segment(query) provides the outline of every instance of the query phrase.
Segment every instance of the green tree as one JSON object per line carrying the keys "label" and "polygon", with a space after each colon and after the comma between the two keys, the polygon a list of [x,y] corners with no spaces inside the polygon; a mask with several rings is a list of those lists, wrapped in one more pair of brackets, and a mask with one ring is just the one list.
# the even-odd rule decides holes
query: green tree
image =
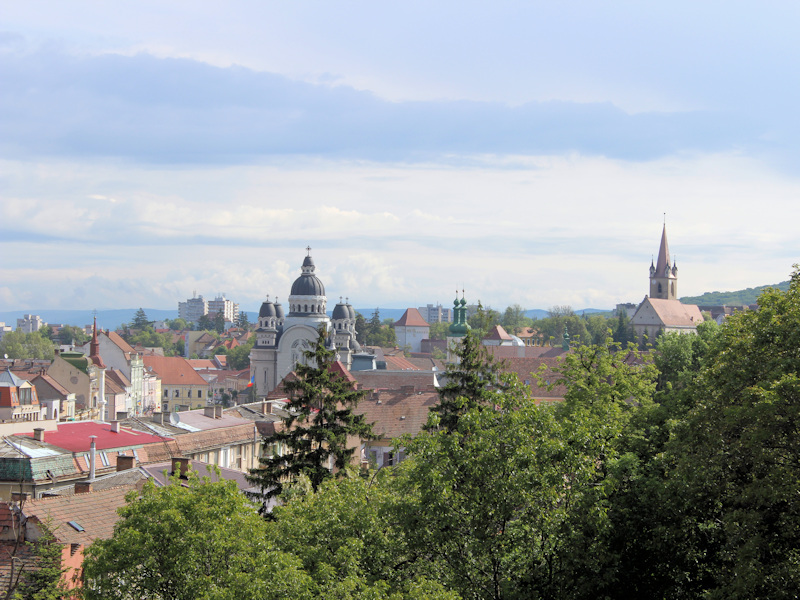
{"label": "green tree", "polygon": [[152,327],[154,323],[153,321],[149,321],[145,312],[141,307],[135,313],[134,319],[131,323],[131,328],[136,329],[143,329],[147,327]]}
{"label": "green tree", "polygon": [[517,334],[525,327],[529,327],[532,321],[525,315],[525,310],[520,304],[513,304],[515,305],[508,306],[503,314],[502,323],[503,328],[510,334]]}
{"label": "green tree", "polygon": [[309,479],[313,490],[317,490],[321,482],[337,473],[343,473],[355,450],[352,439],[373,439],[371,425],[365,422],[364,416],[355,414],[354,410],[366,392],[356,389],[335,368],[335,350],[327,348],[325,332],[321,329],[314,349],[305,352],[305,362],[295,366],[296,378],[283,381],[284,390],[290,395],[287,415],[275,433],[264,437],[264,447],[279,447],[286,450],[282,453],[261,458],[259,467],[251,470],[248,479],[261,488],[260,498],[265,501],[280,495],[286,482],[305,475]]}
{"label": "green tree", "polygon": [[0,342],[0,356],[6,355],[10,358],[24,358],[52,360],[54,357],[55,349],[52,341],[44,336],[40,332],[24,333],[21,331],[13,331],[5,334]]}
{"label": "green tree", "polygon": [[430,417],[425,428],[453,431],[457,428],[459,417],[472,410],[479,410],[494,406],[498,399],[508,388],[507,378],[501,375],[498,366],[477,335],[471,331],[459,341],[454,349],[455,361],[447,366],[444,376],[445,384],[439,388],[439,403],[430,408]]}
{"label": "green tree", "polygon": [[231,349],[227,352],[227,363],[229,369],[240,370],[250,367],[250,360],[249,356],[255,342],[255,336],[252,336],[248,342],[235,347]]}
{"label": "green tree", "polygon": [[430,324],[429,337],[430,339],[439,340],[444,340],[448,337],[449,331],[450,323],[446,322],[437,322]]}
{"label": "green tree", "polygon": [[189,323],[182,318],[175,318],[177,319],[167,320],[167,324],[170,329],[174,331],[183,331],[191,328]]}
{"label": "green tree", "polygon": [[479,299],[477,307],[477,311],[467,319],[468,323],[478,337],[482,338],[487,334],[490,329],[501,322],[501,315],[490,307],[484,307]]}
{"label": "green tree", "polygon": [[314,598],[313,583],[295,557],[276,550],[267,540],[267,524],[232,481],[215,482],[193,475],[187,480],[173,480],[171,485],[159,488],[148,480],[141,492],[132,492],[110,539],[96,541],[88,548],[84,565],[84,594],[87,599],[124,598],[191,600]]}
{"label": "green tree", "polygon": [[250,325],[249,318],[246,311],[240,311],[237,321],[237,326],[242,329],[248,330]]}
{"label": "green tree", "polygon": [[357,311],[356,316],[356,322],[355,326],[356,330],[356,340],[361,344],[366,344],[366,336],[368,332],[368,328],[369,324],[361,313]]}
{"label": "green tree", "polygon": [[210,317],[206,314],[200,316],[198,320],[198,330],[202,330],[209,331],[215,330],[214,323]]}
{"label": "green tree", "polygon": [[225,318],[222,312],[217,312],[214,317],[213,321],[213,325],[214,329],[218,334],[222,334],[225,330],[225,325],[226,323]]}
{"label": "green tree", "polygon": [[89,337],[82,328],[69,325],[64,325],[58,333],[57,337],[59,344],[68,345],[72,344],[76,345],[82,345],[88,341],[89,341]]}
{"label": "green tree", "polygon": [[768,290],[759,297],[759,310],[742,312],[730,317],[711,341],[698,378],[690,384],[696,402],[668,445],[667,458],[675,462],[669,478],[677,508],[682,509],[682,517],[675,529],[686,558],[684,578],[692,582],[710,598],[793,598],[800,592],[800,554],[797,541],[800,537],[800,414],[800,273],[795,269],[788,291]]}

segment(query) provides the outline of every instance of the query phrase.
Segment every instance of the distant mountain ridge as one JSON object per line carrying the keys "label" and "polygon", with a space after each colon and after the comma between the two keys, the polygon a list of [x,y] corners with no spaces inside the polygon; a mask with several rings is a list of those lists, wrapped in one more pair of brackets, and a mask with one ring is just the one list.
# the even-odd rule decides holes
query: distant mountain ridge
{"label": "distant mountain ridge", "polygon": [[689,297],[683,297],[679,300],[685,304],[706,305],[722,305],[735,306],[755,304],[760,294],[767,289],[772,288],[776,288],[784,292],[789,289],[790,281],[788,280],[777,284],[767,285],[735,291],[725,292],[714,291],[705,293],[699,296]]}

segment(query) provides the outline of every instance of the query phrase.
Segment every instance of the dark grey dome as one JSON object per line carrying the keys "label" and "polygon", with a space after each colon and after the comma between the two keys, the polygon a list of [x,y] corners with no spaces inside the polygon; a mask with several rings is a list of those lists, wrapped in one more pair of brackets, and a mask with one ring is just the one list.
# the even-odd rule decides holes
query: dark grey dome
{"label": "dark grey dome", "polygon": [[[291,296],[325,296],[325,288],[321,281],[314,275],[310,273],[303,273],[293,284],[291,290]],[[306,261],[310,261],[310,257],[306,257]]]}
{"label": "dark grey dome", "polygon": [[275,317],[276,315],[275,305],[271,302],[265,301],[261,306],[259,314],[259,318],[271,317]]}
{"label": "dark grey dome", "polygon": [[354,319],[356,319],[356,313],[353,307],[349,304],[347,304],[346,307],[348,311],[349,315],[349,318]]}
{"label": "dark grey dome", "polygon": [[302,267],[313,267],[315,266],[313,260],[311,256],[306,256],[303,263]]}
{"label": "dark grey dome", "polygon": [[350,318],[350,314],[347,306],[341,303],[337,303],[332,313],[332,319],[336,320],[341,319],[346,319]]}
{"label": "dark grey dome", "polygon": [[280,303],[276,303],[274,306],[276,313],[276,317],[280,319],[284,318],[284,311],[282,306]]}

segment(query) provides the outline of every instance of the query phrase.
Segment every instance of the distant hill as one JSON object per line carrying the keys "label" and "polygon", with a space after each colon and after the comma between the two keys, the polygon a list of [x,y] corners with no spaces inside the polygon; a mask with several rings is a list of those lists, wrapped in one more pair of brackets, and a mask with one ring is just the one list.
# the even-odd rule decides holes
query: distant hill
{"label": "distant hill", "polygon": [[[61,324],[82,327],[93,323],[93,312],[89,310],[32,310],[12,311],[0,312],[0,321],[4,322],[12,327],[16,327],[17,319],[22,318],[24,314],[31,314],[40,316],[47,324]],[[124,323],[131,323],[138,308],[129,309],[97,310],[97,319],[98,327],[104,329],[115,329]],[[145,308],[144,310],[149,320],[154,321],[177,318],[177,310],[166,310]]]}
{"label": "distant hill", "polygon": [[691,297],[683,297],[679,299],[683,304],[709,305],[726,305],[730,306],[743,305],[748,305],[756,303],[759,295],[765,290],[769,288],[776,288],[784,292],[789,289],[790,282],[788,280],[777,284],[760,286],[737,291],[723,292],[716,291],[705,293],[699,296]]}

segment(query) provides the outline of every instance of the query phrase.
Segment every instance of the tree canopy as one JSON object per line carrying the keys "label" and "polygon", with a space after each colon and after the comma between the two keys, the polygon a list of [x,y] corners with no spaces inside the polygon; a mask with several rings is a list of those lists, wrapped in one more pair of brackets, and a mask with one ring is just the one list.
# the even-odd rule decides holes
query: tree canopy
{"label": "tree canopy", "polygon": [[336,472],[341,473],[348,465],[361,439],[369,439],[373,436],[370,424],[366,423],[363,415],[355,414],[354,409],[366,392],[356,389],[335,367],[335,350],[326,347],[326,332],[321,329],[314,347],[304,353],[305,361],[297,364],[294,371],[295,375],[284,380],[283,387],[289,396],[288,413],[274,433],[264,438],[264,447],[277,447],[282,451],[260,458],[260,466],[251,471],[249,480],[261,488],[260,497],[265,501],[280,495],[287,481],[293,481],[302,476],[308,477],[313,490],[317,490],[322,482]]}

